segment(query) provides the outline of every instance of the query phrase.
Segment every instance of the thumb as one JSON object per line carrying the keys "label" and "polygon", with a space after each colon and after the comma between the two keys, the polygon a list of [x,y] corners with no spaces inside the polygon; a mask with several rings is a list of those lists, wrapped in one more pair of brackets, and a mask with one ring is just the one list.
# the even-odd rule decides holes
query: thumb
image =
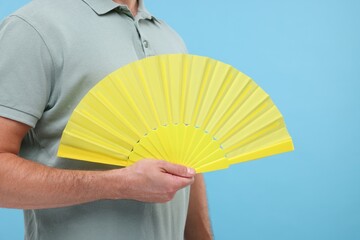
{"label": "thumb", "polygon": [[181,165],[170,163],[171,162],[162,161],[161,168],[163,168],[164,171],[170,174],[178,176],[187,178],[191,178],[195,176],[196,173],[194,169],[192,168]]}

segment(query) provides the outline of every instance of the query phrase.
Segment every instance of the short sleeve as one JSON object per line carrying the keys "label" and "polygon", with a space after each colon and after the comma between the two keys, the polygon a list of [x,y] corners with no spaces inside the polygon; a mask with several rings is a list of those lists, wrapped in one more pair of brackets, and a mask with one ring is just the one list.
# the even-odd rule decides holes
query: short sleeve
{"label": "short sleeve", "polygon": [[11,16],[4,20],[0,26],[0,116],[8,118],[28,125],[34,128],[47,106],[51,91],[53,71],[53,63],[48,48],[41,35],[30,23],[19,17],[15,16]]}

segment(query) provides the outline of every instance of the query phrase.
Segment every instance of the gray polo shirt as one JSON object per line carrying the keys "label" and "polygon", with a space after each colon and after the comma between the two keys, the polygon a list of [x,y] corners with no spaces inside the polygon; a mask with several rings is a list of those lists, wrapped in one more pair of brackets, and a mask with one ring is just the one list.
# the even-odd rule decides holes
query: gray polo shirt
{"label": "gray polo shirt", "polygon": [[[152,16],[144,7],[141,0],[138,15],[133,19],[127,7],[115,3],[110,0],[35,0],[3,21],[0,27],[0,115],[26,124],[32,127],[23,142],[21,149],[21,156],[40,163],[57,168],[72,169],[103,170],[111,168],[111,166],[57,158],[56,154],[61,134],[73,110],[81,99],[97,82],[116,69],[133,61],[152,55],[171,53],[185,53],[186,49],[181,39],[168,25]],[[114,201],[100,201],[64,208],[25,211],[25,239],[69,240],[74,239],[99,240],[125,239],[168,240],[183,239],[183,234],[188,204],[189,192],[187,188],[178,192],[173,201],[165,204],[151,204],[128,200]]]}

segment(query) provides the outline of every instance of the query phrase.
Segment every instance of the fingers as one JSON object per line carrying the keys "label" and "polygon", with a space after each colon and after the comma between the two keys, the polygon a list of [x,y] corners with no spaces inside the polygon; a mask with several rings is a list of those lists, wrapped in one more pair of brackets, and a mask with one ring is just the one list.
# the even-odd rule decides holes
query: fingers
{"label": "fingers", "polygon": [[147,202],[163,202],[170,201],[175,195],[177,191],[187,186],[191,185],[194,181],[195,174],[196,174],[194,169],[184,166],[170,163],[165,161],[148,159],[144,159],[120,171],[125,174],[126,185],[121,184],[125,189],[117,191],[120,196],[118,198],[132,199]]}
{"label": "fingers", "polygon": [[160,161],[159,163],[161,168],[167,173],[180,177],[187,178],[192,178],[194,177],[196,173],[194,169],[182,165],[174,164],[164,161]]}
{"label": "fingers", "polygon": [[193,183],[195,178],[193,177],[181,177],[174,175],[169,175],[169,182],[171,182],[171,186],[173,187],[172,191],[176,192],[177,191],[192,184]]}

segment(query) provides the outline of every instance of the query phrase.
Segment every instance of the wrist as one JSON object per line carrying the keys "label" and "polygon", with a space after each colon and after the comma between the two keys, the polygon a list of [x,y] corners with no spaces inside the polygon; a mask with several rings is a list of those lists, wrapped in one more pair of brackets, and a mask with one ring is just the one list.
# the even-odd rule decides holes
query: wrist
{"label": "wrist", "polygon": [[99,183],[100,191],[104,192],[103,193],[103,199],[109,199],[113,200],[120,199],[128,199],[129,197],[127,196],[128,188],[130,184],[129,182],[129,178],[125,167],[120,169],[118,169],[106,171],[102,172],[102,175],[98,183]]}

